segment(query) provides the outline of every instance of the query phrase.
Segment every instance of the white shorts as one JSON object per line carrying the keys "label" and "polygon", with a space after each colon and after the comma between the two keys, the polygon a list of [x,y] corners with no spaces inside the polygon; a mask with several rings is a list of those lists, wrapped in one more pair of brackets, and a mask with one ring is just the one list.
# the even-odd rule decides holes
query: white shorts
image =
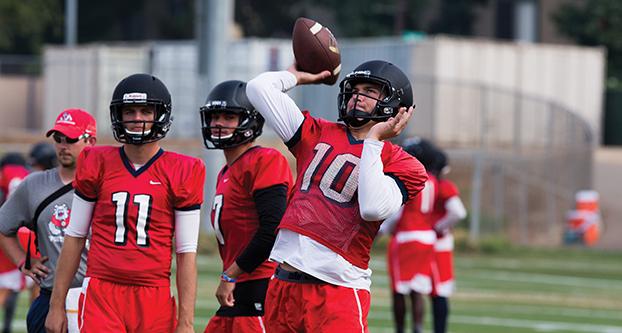
{"label": "white shorts", "polygon": [[66,313],[68,321],[68,333],[79,333],[78,318],[79,299],[82,287],[77,287],[75,288],[69,288],[66,299]]}
{"label": "white shorts", "polygon": [[20,291],[24,285],[23,275],[17,268],[8,272],[0,273],[0,289],[9,289],[15,291]]}

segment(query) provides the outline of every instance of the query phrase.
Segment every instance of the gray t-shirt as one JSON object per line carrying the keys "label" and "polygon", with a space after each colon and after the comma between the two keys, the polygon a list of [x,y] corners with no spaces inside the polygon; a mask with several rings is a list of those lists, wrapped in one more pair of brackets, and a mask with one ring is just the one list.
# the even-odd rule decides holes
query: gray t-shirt
{"label": "gray t-shirt", "polygon": [[[46,198],[64,185],[61,180],[57,168],[33,173],[24,179],[4,204],[0,208],[0,232],[6,236],[14,236],[20,227],[24,226],[32,230],[34,229],[32,222],[36,209]],[[70,221],[70,212],[74,191],[71,190],[55,200],[42,210],[37,222],[37,232],[39,248],[42,256],[48,256],[49,260],[45,264],[51,272],[41,283],[41,287],[51,289],[53,285],[56,264],[63,244],[65,229]],[[86,246],[82,253],[78,271],[71,284],[72,288],[81,286],[86,270],[87,250]]]}

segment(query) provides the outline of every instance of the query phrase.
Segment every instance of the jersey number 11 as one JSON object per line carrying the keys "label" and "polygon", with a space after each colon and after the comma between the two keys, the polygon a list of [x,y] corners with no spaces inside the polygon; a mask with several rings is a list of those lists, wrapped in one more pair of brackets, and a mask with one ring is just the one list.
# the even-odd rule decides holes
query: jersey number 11
{"label": "jersey number 11", "polygon": [[[147,232],[149,225],[151,206],[152,199],[150,195],[144,194],[134,195],[133,203],[138,205],[138,214],[136,222],[136,230],[137,234],[136,243],[138,246],[145,247],[149,246],[149,238]],[[128,224],[127,217],[127,212],[129,204],[129,198],[130,196],[128,192],[115,192],[112,196],[113,203],[116,204],[115,221],[116,221],[115,240],[115,245],[126,245],[127,243]]]}

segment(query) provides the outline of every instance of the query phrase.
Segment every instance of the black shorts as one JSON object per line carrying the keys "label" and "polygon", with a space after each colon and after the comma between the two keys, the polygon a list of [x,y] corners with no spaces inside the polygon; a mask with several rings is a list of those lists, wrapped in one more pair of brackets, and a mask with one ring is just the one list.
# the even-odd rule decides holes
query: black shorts
{"label": "black shorts", "polygon": [[270,279],[266,278],[264,279],[253,280],[237,283],[233,292],[235,301],[233,307],[229,307],[221,306],[216,313],[216,316],[230,317],[239,316],[263,316],[266,293]]}

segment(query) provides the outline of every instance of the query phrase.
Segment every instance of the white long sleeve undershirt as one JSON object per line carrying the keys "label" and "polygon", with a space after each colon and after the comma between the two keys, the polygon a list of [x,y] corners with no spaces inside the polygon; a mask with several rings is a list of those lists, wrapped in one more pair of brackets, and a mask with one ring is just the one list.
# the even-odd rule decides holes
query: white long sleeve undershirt
{"label": "white long sleeve undershirt", "polygon": [[462,202],[458,196],[454,196],[447,200],[444,206],[446,213],[443,217],[439,219],[435,226],[435,230],[443,232],[454,226],[456,224],[461,220],[465,218],[467,214],[466,210]]}
{"label": "white long sleeve undershirt", "polygon": [[363,219],[367,221],[378,221],[386,219],[398,212],[403,202],[403,196],[399,187],[394,179],[384,174],[381,154],[384,143],[377,140],[365,139],[360,162],[358,193],[359,208]]}

